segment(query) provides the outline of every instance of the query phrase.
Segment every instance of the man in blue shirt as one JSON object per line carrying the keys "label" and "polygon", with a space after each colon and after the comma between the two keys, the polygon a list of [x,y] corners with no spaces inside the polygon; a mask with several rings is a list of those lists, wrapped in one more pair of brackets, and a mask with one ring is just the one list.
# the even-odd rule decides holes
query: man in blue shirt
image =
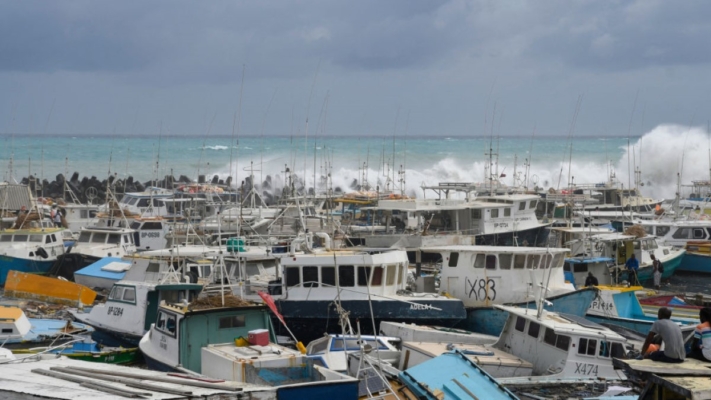
{"label": "man in blue shirt", "polygon": [[626,261],[625,266],[627,267],[629,274],[629,278],[631,282],[631,284],[639,284],[639,282],[637,276],[637,272],[639,268],[639,263],[634,253],[633,253],[630,258]]}

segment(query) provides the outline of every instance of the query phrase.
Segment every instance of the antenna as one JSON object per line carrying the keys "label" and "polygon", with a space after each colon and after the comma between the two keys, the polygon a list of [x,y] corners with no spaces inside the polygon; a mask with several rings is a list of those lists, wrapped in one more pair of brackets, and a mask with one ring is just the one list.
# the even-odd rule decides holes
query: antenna
{"label": "antenna", "polygon": [[[243,65],[241,83],[240,88],[240,92],[239,103],[238,108],[233,116],[233,122],[231,142],[230,151],[230,177],[234,172],[234,177],[235,185],[237,185],[237,170],[233,168],[233,152],[235,145],[235,123],[237,126],[237,147],[239,142],[239,131],[241,123],[241,114],[243,93],[244,79],[246,67],[244,63]],[[237,160],[234,162],[237,163]]]}

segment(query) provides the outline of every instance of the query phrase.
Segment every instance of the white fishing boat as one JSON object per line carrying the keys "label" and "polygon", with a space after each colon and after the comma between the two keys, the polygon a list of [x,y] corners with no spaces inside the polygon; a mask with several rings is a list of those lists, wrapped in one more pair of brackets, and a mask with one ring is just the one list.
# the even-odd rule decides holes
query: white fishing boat
{"label": "white fishing boat", "polygon": [[30,273],[45,274],[49,272],[52,266],[66,253],[62,236],[65,228],[34,228],[32,229],[14,229],[0,230],[0,285],[4,285],[8,271],[13,270]]}

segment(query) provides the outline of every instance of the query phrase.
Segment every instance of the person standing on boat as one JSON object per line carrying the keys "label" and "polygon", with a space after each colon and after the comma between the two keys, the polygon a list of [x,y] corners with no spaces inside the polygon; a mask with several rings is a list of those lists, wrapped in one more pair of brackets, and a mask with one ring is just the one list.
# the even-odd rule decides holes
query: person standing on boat
{"label": "person standing on boat", "polygon": [[55,227],[62,227],[62,217],[61,213],[59,209],[56,209],[53,217],[53,220]]}
{"label": "person standing on boat", "polygon": [[[658,319],[653,324],[642,348],[642,354],[645,354],[645,358],[648,358],[654,361],[669,363],[679,363],[683,362],[686,356],[683,337],[680,326],[670,320],[673,311],[666,307],[661,307],[658,312]],[[659,335],[663,341],[665,349],[651,352],[647,355],[647,350],[654,340],[655,335]]]}
{"label": "person standing on boat", "polygon": [[663,272],[663,266],[661,262],[657,259],[653,253],[650,256],[652,260],[653,274],[654,286],[656,290],[660,290],[661,284],[661,280]]}
{"label": "person standing on boat", "polygon": [[587,287],[594,286],[598,286],[599,284],[598,279],[594,276],[592,272],[589,272],[585,282],[585,286]]}
{"label": "person standing on boat", "polygon": [[700,310],[699,317],[701,323],[696,328],[694,334],[690,352],[687,357],[707,362],[711,362],[711,308],[705,307]]}
{"label": "person standing on boat", "polygon": [[627,261],[626,260],[625,266],[627,267],[629,274],[629,280],[634,284],[639,284],[637,273],[639,267],[639,263],[634,253],[633,253]]}

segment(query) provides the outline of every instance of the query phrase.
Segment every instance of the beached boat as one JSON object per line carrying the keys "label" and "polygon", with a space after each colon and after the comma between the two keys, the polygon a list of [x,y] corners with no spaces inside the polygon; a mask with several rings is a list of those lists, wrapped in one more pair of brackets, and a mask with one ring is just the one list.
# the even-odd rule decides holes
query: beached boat
{"label": "beached boat", "polygon": [[15,350],[14,354],[35,354],[42,353],[55,354],[68,357],[74,359],[93,362],[113,364],[131,364],[137,362],[140,357],[137,347],[133,348],[109,347],[103,346],[89,339],[78,341],[54,347],[34,347],[29,349]]}
{"label": "beached boat", "polygon": [[87,325],[64,320],[54,319],[48,319],[28,318],[22,310],[18,307],[12,307],[0,306],[0,327],[3,333],[8,335],[3,342],[3,346],[10,349],[27,348],[40,346],[61,344],[68,341],[73,340],[74,336],[92,332],[93,328]]}
{"label": "beached boat", "polygon": [[639,237],[616,233],[595,235],[583,241],[575,241],[568,243],[574,254],[583,254],[588,257],[599,257],[612,258],[614,266],[609,269],[614,277],[613,282],[621,282],[626,281],[634,284],[631,279],[625,266],[626,261],[634,254],[639,262],[639,268],[637,272],[637,278],[641,284],[653,279],[652,260],[650,256],[654,255],[664,265],[663,279],[671,277],[680,264],[686,251],[682,249],[676,249],[671,246],[661,245],[656,237]]}
{"label": "beached boat", "polygon": [[[618,326],[637,333],[645,337],[651,328],[652,324],[657,320],[656,314],[652,316],[645,314],[636,295],[635,291],[643,288],[637,287],[607,286],[598,286],[600,290],[600,298],[593,301],[587,313],[586,318],[609,327]],[[683,317],[680,318],[672,312],[672,321],[676,322],[680,325],[683,332],[688,333],[692,332],[698,322],[698,312],[693,321]]]}
{"label": "beached boat", "polygon": [[[345,310],[354,327],[356,320],[374,321],[376,331],[381,320],[417,323],[427,325],[452,326],[467,316],[461,300],[432,293],[414,293],[406,291],[406,273],[409,263],[406,252],[401,250],[328,250],[329,246],[324,250],[315,250],[309,253],[281,258],[282,278],[270,286],[270,290],[281,313],[296,337],[306,342],[322,337],[324,332],[341,332],[339,321],[340,310]],[[361,334],[373,334],[373,323],[361,324]],[[276,332],[286,335],[280,326]]]}
{"label": "beached boat", "polygon": [[685,246],[686,253],[678,269],[679,271],[690,272],[711,273],[711,241],[688,241]]}
{"label": "beached boat", "polygon": [[34,229],[9,229],[0,231],[0,286],[5,284],[8,271],[12,270],[37,274],[47,274],[55,262],[65,253],[65,249],[62,236],[63,228],[38,228]]}
{"label": "beached boat", "polygon": [[396,365],[400,357],[400,350],[395,347],[401,342],[400,338],[396,337],[365,335],[350,335],[330,334],[309,343],[306,348],[306,355],[311,359],[318,362],[318,364],[335,371],[344,372],[348,372],[348,354],[358,352],[366,348],[368,352],[377,351],[380,361]]}
{"label": "beached boat", "polygon": [[10,271],[7,278],[4,295],[8,297],[31,299],[50,303],[67,305],[82,308],[84,305],[92,305],[96,297],[97,293],[85,286],[57,278],[41,276],[33,274],[29,274],[17,271]]}
{"label": "beached boat", "polygon": [[50,273],[55,276],[60,276],[69,280],[74,280],[74,272],[94,263],[105,257],[122,257],[136,253],[136,248],[133,235],[134,230],[126,228],[106,227],[92,227],[80,229],[79,238],[73,246],[67,249],[67,253],[59,257],[51,268]]}

